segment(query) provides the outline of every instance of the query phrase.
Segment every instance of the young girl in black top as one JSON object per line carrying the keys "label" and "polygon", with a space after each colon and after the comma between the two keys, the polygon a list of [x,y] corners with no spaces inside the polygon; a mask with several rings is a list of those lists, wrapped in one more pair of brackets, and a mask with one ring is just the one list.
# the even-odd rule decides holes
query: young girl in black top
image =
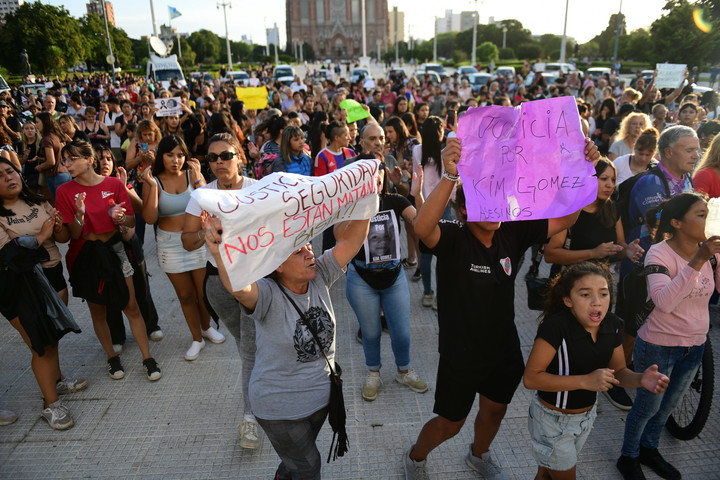
{"label": "young girl in black top", "polygon": [[589,262],[583,262],[569,267],[551,281],[548,298],[535,341],[526,366],[523,379],[526,388],[539,390],[531,403],[528,420],[534,455],[539,465],[536,479],[576,479],[576,465],[579,454],[590,432],[596,416],[597,392],[607,390],[614,385],[621,385],[626,388],[637,388],[641,386],[653,393],[663,393],[670,379],[658,371],[657,365],[652,365],[642,374],[627,370],[622,345],[622,320],[610,312],[612,275],[606,266]]}

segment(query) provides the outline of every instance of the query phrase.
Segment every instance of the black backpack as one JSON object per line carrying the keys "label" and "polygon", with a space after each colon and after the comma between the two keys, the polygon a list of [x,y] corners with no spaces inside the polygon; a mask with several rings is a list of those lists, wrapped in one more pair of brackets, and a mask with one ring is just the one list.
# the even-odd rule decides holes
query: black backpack
{"label": "black backpack", "polygon": [[[622,290],[625,300],[623,315],[623,319],[626,325],[625,331],[629,333],[635,333],[643,324],[655,307],[653,300],[648,298],[647,281],[648,274],[661,273],[669,276],[669,271],[665,266],[652,264],[646,266],[638,262],[630,273],[624,277],[622,284]],[[717,266],[717,258],[713,255],[709,260],[714,273]]]}
{"label": "black backpack", "polygon": [[660,168],[656,165],[629,178],[619,185],[617,192],[617,197],[615,201],[619,214],[620,212],[623,228],[626,238],[630,231],[639,225],[645,223],[645,217],[639,217],[631,218],[629,212],[631,193],[638,180],[646,175],[656,175],[661,179],[665,189],[665,194],[666,198],[671,198],[671,193],[670,188],[666,178]]}

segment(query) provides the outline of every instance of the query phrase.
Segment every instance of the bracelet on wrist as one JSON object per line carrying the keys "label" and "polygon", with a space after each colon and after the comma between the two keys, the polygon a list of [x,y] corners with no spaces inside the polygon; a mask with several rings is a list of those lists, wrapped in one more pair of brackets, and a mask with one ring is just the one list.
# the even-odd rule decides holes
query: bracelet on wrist
{"label": "bracelet on wrist", "polygon": [[74,216],[74,222],[81,226],[83,226],[83,220],[80,219],[76,216]]}
{"label": "bracelet on wrist", "polygon": [[203,230],[199,230],[197,233],[198,237],[198,240],[203,241],[204,241],[204,236],[203,238],[204,232]]}
{"label": "bracelet on wrist", "polygon": [[200,184],[203,180],[199,179],[200,180],[197,180],[193,182],[193,186],[195,187]]}
{"label": "bracelet on wrist", "polygon": [[452,174],[447,171],[443,171],[442,176],[442,177],[454,182],[457,182],[460,178],[459,174]]}

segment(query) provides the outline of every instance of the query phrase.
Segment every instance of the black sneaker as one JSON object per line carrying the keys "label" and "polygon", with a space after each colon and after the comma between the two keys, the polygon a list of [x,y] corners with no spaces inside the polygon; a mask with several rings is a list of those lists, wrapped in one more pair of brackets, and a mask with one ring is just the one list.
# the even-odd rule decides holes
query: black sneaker
{"label": "black sneaker", "polygon": [[633,401],[627,393],[625,389],[621,387],[615,386],[609,390],[604,392],[606,396],[610,403],[620,410],[627,411],[631,410],[633,405]]}
{"label": "black sneaker", "polygon": [[109,376],[113,379],[121,379],[124,377],[125,373],[119,356],[117,355],[107,360],[107,368]]}
{"label": "black sneaker", "polygon": [[677,480],[681,479],[681,473],[663,458],[657,449],[646,448],[641,446],[640,449],[640,454],[638,458],[640,463],[651,468],[658,476],[668,480]]}
{"label": "black sneaker", "polygon": [[625,456],[621,456],[616,463],[616,467],[621,474],[624,480],[645,480],[645,477],[638,459]]}
{"label": "black sneaker", "polygon": [[414,282],[417,282],[421,280],[422,279],[422,275],[419,269],[417,269],[414,273],[411,279],[413,283]]}
{"label": "black sneaker", "polygon": [[159,380],[162,376],[161,371],[156,361],[152,357],[147,359],[143,360],[143,365],[146,372],[147,376],[150,381],[155,381]]}

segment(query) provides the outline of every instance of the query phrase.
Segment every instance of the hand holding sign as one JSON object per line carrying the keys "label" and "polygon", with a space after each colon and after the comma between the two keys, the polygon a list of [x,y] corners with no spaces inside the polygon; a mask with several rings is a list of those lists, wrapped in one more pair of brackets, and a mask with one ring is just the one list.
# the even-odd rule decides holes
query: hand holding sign
{"label": "hand holding sign", "polygon": [[[596,200],[597,181],[590,181],[595,172],[591,162],[598,157],[597,149],[587,144],[581,129],[577,107],[572,96],[524,103],[515,108],[494,106],[470,109],[461,119],[458,132],[462,145],[462,156],[457,168],[463,180],[468,212],[468,221],[510,221],[561,217],[577,211]],[[457,157],[456,146],[448,140],[447,154],[442,157],[447,171],[451,174]]]}
{"label": "hand holding sign", "polygon": [[332,225],[348,220],[368,219],[376,213],[378,208],[377,179],[379,160],[365,158],[323,177],[305,177],[301,175],[274,173],[265,177],[261,181],[241,190],[218,190],[202,188],[192,192],[192,197],[197,200],[201,208],[222,220],[222,238],[211,229],[206,229],[206,241],[221,241],[219,255],[227,271],[233,291],[238,291],[275,270],[293,252]]}

